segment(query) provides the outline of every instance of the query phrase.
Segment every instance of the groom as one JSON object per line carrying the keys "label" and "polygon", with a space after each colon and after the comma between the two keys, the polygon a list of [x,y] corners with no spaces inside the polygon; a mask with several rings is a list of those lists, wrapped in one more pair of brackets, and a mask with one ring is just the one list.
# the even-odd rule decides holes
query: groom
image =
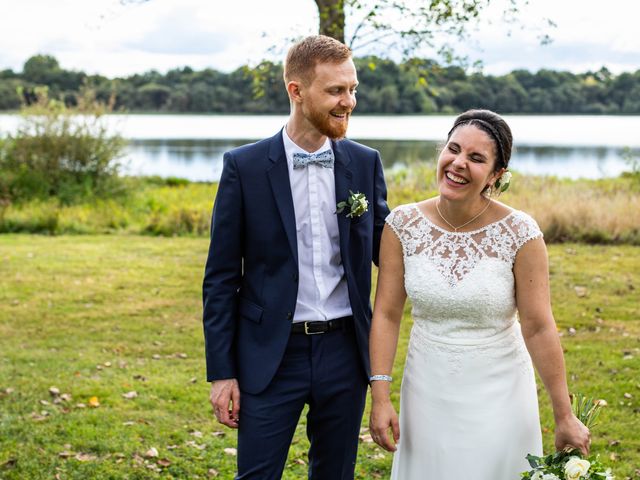
{"label": "groom", "polygon": [[[294,45],[288,53],[283,74],[292,109],[286,126],[273,137],[227,152],[213,212],[210,247],[203,281],[204,321],[208,381],[212,382],[210,400],[219,423],[238,429],[237,479],[281,479],[291,441],[305,403],[309,405],[306,430],[310,441],[309,478],[317,480],[353,479],[361,417],[363,412],[369,372],[368,343],[371,315],[370,301],[371,261],[377,262],[380,237],[387,211],[386,188],[378,152],[344,138],[356,100],[357,74],[348,47],[327,36],[311,36]],[[363,194],[369,205],[366,212],[358,202],[338,213],[337,204],[356,194]]]}

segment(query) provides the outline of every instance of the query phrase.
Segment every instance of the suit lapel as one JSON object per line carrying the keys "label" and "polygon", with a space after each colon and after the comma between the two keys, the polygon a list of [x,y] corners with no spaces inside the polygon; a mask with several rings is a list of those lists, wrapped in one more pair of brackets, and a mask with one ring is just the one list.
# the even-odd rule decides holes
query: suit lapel
{"label": "suit lapel", "polygon": [[298,259],[295,216],[288,168],[281,131],[279,133],[272,138],[269,155],[272,165],[267,169],[267,173],[273,193],[284,227],[290,248],[297,265]]}
{"label": "suit lapel", "polygon": [[[335,158],[334,169],[335,182],[336,204],[347,199],[350,194],[349,192],[352,188],[352,172],[348,167],[351,161],[351,159],[342,142],[333,141],[332,146]],[[344,211],[338,215],[337,213],[340,242],[341,257],[344,264],[349,263],[348,248],[351,218],[346,217],[347,211]]]}

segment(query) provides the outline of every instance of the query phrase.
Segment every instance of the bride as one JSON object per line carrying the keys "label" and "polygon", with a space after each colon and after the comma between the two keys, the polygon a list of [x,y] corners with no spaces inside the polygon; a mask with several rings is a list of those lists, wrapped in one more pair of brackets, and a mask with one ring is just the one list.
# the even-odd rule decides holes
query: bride
{"label": "bride", "polygon": [[[513,135],[503,118],[488,110],[472,110],[459,115],[449,133],[437,165],[438,197],[398,207],[387,217],[380,252],[380,266],[370,340],[372,408],[369,427],[374,441],[387,451],[395,451],[391,479],[404,480],[458,479],[470,476],[479,480],[514,480],[527,468],[526,454],[542,455],[542,445],[533,362],[551,398],[555,422],[555,445],[558,450],[570,445],[588,453],[591,438],[588,429],[572,414],[562,351],[550,306],[547,254],[541,231],[531,216],[492,199],[491,193],[505,187]],[[399,419],[390,400],[390,377],[397,345],[405,297],[411,298],[413,322],[401,390]]]}

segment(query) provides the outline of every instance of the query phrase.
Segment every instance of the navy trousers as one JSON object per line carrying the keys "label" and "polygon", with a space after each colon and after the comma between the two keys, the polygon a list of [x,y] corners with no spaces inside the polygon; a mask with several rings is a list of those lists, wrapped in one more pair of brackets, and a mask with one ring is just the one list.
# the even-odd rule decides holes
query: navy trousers
{"label": "navy trousers", "polygon": [[238,471],[237,480],[277,480],[281,478],[289,449],[297,424],[305,404],[309,405],[307,417],[307,435],[310,441],[309,460],[309,478],[313,480],[353,480],[357,452],[359,431],[366,398],[367,379],[358,354],[353,326],[349,325],[344,329],[316,335],[291,334],[283,360],[273,380],[266,390],[255,396],[241,391],[237,457]]}

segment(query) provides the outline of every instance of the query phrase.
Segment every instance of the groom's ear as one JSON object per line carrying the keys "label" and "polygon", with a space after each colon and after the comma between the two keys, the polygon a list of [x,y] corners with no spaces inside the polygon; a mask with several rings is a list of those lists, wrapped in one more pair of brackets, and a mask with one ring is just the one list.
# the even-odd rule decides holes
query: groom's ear
{"label": "groom's ear", "polygon": [[301,94],[302,83],[296,80],[292,80],[287,83],[286,87],[288,95],[291,101],[298,103],[302,101],[302,92]]}

